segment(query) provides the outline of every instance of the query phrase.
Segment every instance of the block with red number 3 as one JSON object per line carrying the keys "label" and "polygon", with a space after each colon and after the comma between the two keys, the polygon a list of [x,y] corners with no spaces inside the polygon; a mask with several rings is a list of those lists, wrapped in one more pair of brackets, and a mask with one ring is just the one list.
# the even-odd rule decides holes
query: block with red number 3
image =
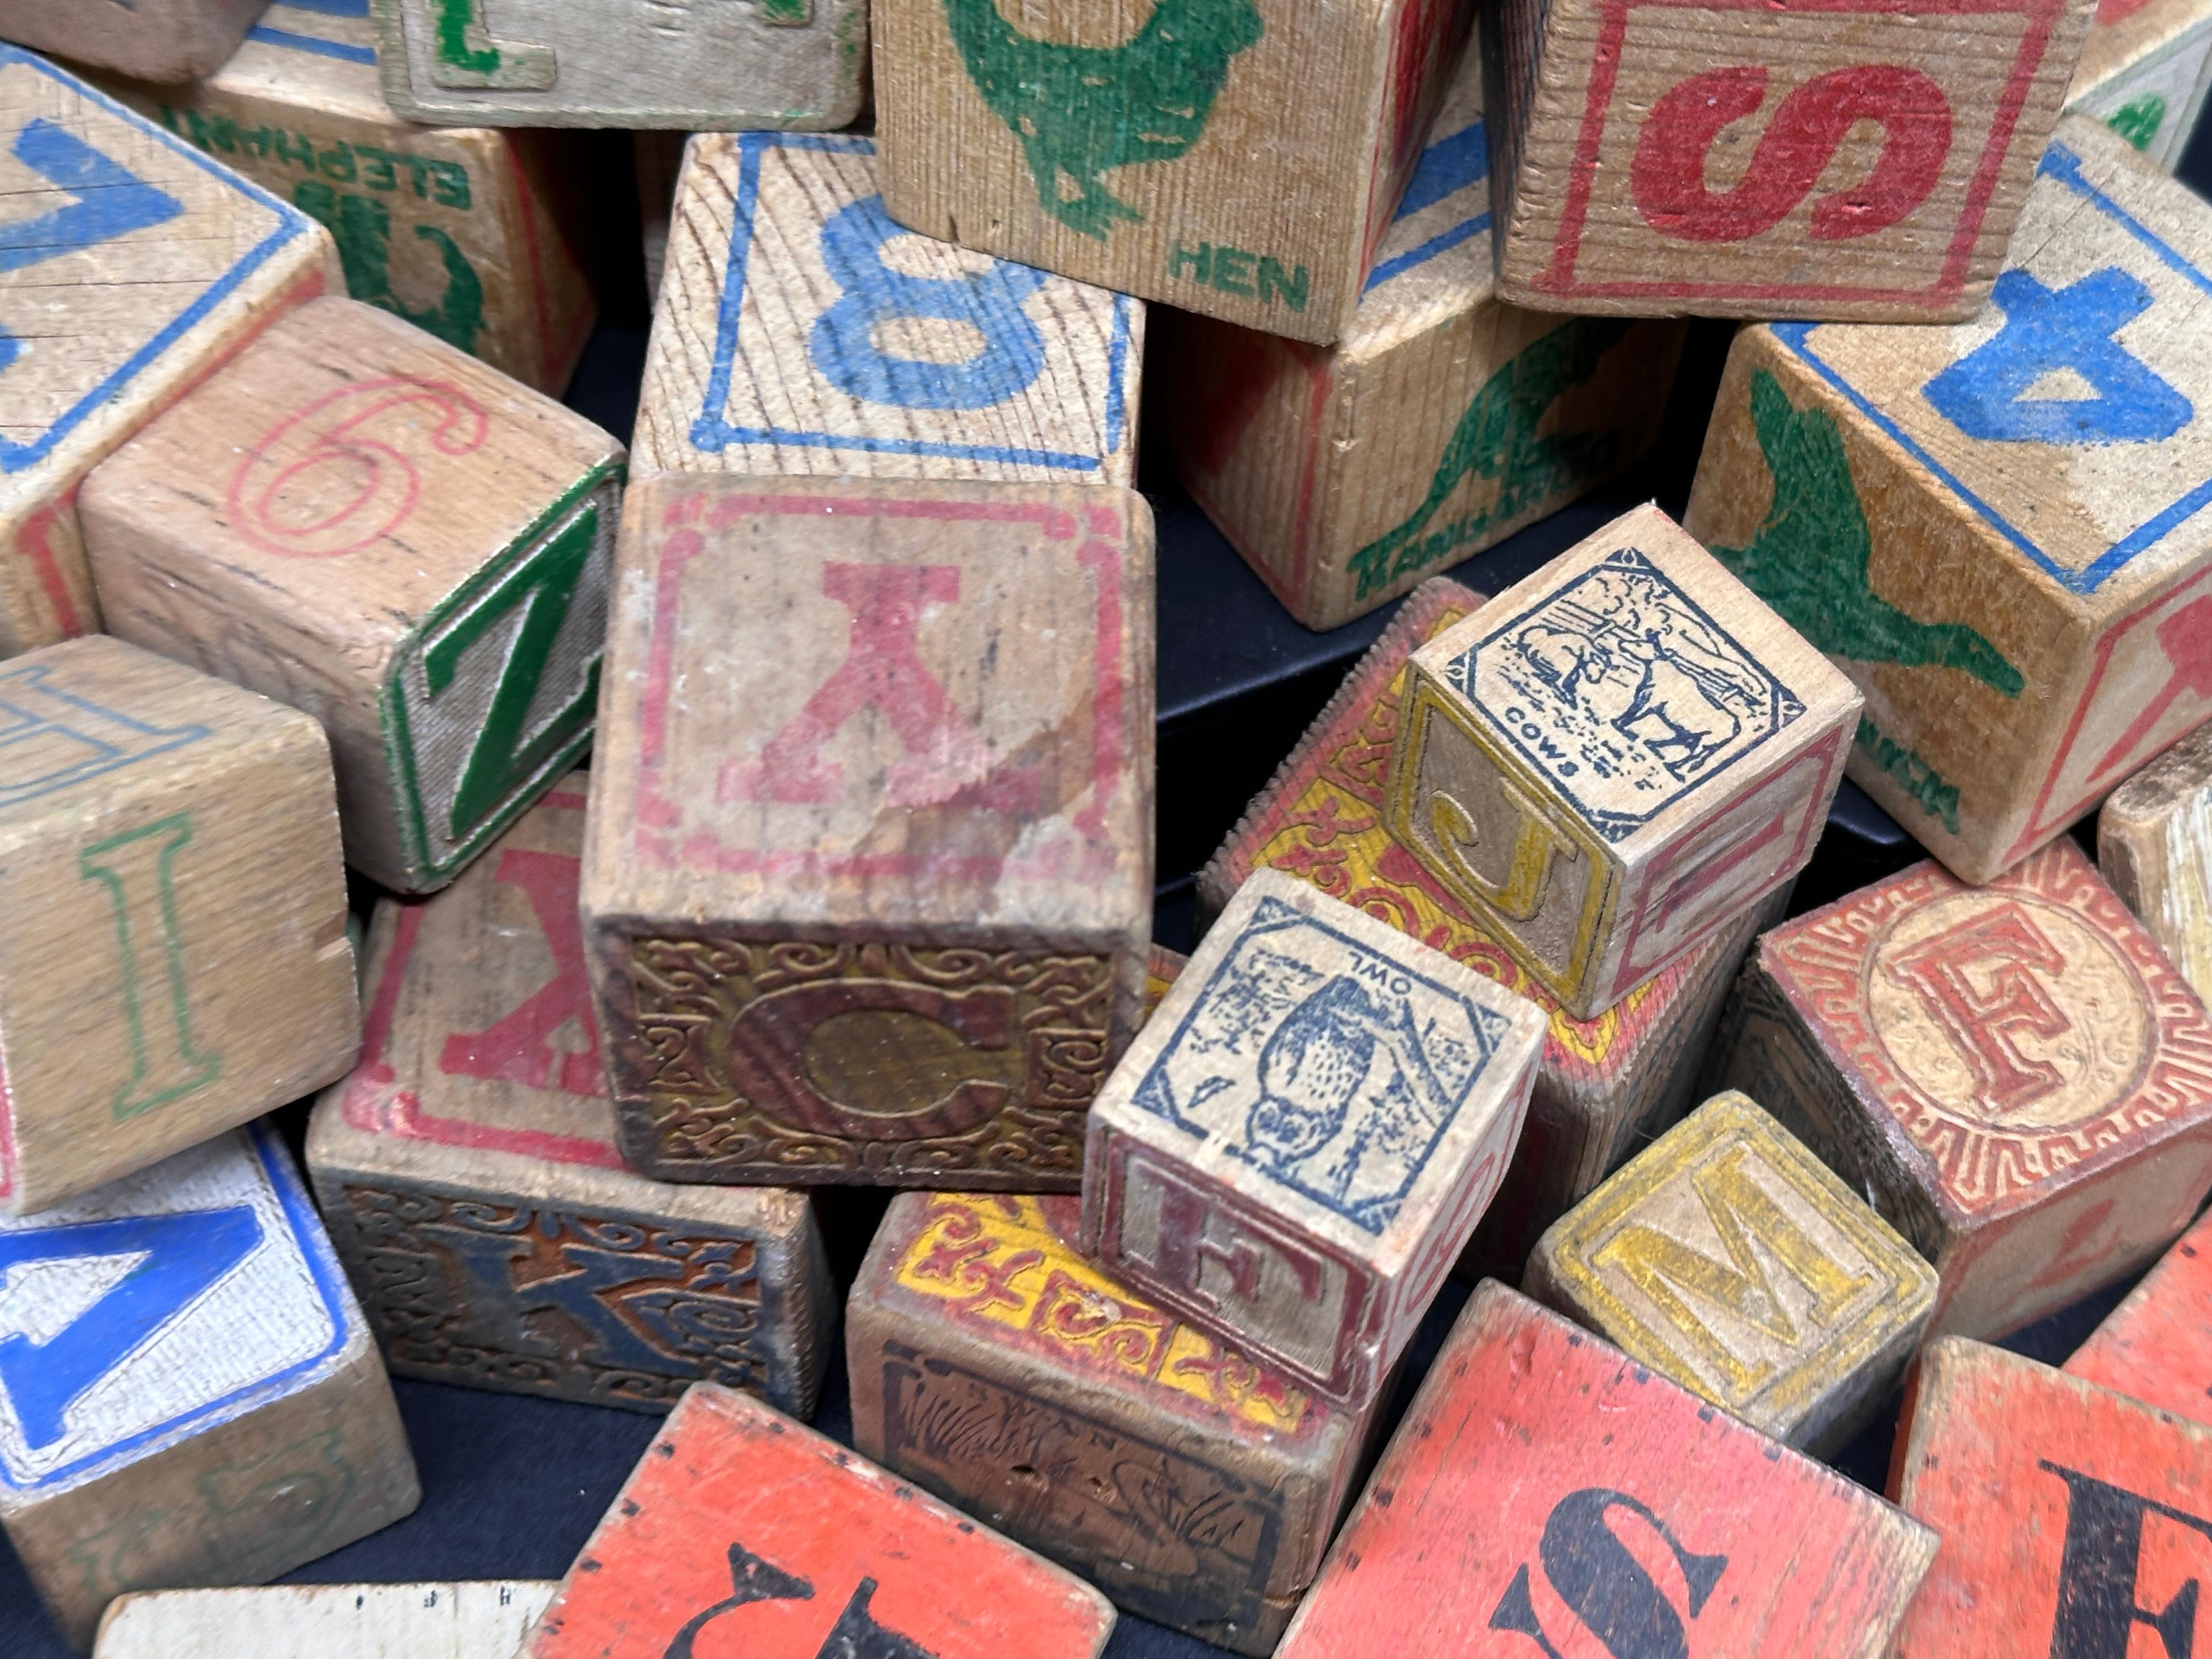
{"label": "block with red number 3", "polygon": [[742,1395],[703,1383],[687,1392],[595,1531],[522,1651],[523,1659],[1097,1659],[1115,1620],[1112,1606],[1090,1586],[820,1435]]}
{"label": "block with red number 3", "polygon": [[1358,1659],[1416,1653],[1426,1659],[1583,1658],[1873,1659],[1882,1653],[1937,1549],[1935,1534],[1856,1485],[1721,1412],[1510,1289],[1486,1280],[1461,1315],[1278,1652],[1279,1659]]}
{"label": "block with red number 3", "polygon": [[2065,1362],[2063,1370],[2198,1422],[2212,1424],[2212,1220],[2199,1220]]}

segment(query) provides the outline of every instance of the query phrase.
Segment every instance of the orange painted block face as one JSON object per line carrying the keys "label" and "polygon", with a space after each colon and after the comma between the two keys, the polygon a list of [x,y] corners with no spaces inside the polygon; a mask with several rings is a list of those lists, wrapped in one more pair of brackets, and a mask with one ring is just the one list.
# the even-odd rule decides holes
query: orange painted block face
{"label": "orange painted block face", "polygon": [[2212,1425],[2212,1217],[2193,1226],[2063,1366],[2064,1371],[2198,1422]]}
{"label": "orange painted block face", "polygon": [[1726,1656],[1726,1659],[1872,1659],[1882,1652],[1936,1550],[1936,1535],[1853,1484],[1719,1411],[1509,1288],[1486,1281],[1462,1313],[1281,1647],[1277,1659],[1360,1659],[1400,1654],[1440,1659],[1639,1659],[1659,1656]]}
{"label": "orange painted block face", "polygon": [[592,1537],[523,1651],[529,1659],[1097,1659],[1115,1620],[1112,1607],[1091,1587],[772,1409],[717,1385],[701,1383],[686,1395]]}

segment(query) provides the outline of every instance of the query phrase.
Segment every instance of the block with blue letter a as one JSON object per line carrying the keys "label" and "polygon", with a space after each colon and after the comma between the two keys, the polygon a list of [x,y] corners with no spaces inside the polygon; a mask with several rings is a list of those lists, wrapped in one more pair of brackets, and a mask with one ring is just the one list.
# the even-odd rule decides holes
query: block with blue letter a
{"label": "block with blue letter a", "polygon": [[414,1466],[374,1342],[291,1160],[273,1130],[258,1126],[213,1139],[52,1211],[0,1224],[0,1522],[64,1636],[82,1650],[110,1599],[137,1589],[262,1583],[405,1516],[420,1497]]}

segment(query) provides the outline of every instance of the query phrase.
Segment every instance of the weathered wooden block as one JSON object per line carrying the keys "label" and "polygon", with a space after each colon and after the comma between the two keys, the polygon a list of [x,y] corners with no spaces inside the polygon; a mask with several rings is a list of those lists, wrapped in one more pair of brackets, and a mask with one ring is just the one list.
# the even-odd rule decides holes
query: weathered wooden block
{"label": "weathered wooden block", "polygon": [[663,477],[641,479],[628,506],[580,900],[625,1158],[640,1171],[666,1180],[1073,1190],[1080,1180],[1085,1111],[1140,1016],[1151,928],[1153,597],[1152,522],[1140,497],[1095,487]]}
{"label": "weathered wooden block", "polygon": [[[276,314],[304,299],[340,288],[339,263],[331,238],[307,216],[279,202],[40,58],[0,45],[0,130],[18,214],[0,252],[0,394],[8,400],[8,434],[0,443],[0,657],[99,629],[100,620],[80,532],[75,495],[82,476],[181,392],[217,366]],[[41,13],[88,15],[82,0],[64,0]],[[112,18],[101,21],[109,33],[126,33]]]}
{"label": "weathered wooden block", "polygon": [[1148,1019],[1189,962],[1187,956],[1155,944],[1150,947],[1146,964],[1143,1014]]}
{"label": "weathered wooden block", "polygon": [[1759,1101],[1909,1239],[1941,1275],[1934,1333],[2000,1336],[2137,1269],[2182,1232],[2212,1184],[2212,1026],[2197,999],[2073,843],[2063,837],[1987,887],[1968,889],[1929,862],[1763,935],[1746,969],[1716,1046],[1721,1080]]}
{"label": "weathered wooden block", "polygon": [[1790,623],[1845,668],[1867,696],[1850,775],[1963,879],[1984,882],[2060,831],[2128,775],[2212,713],[2212,543],[2185,528],[2212,482],[2212,356],[2194,348],[2193,318],[2212,276],[2212,210],[2090,121],[2069,117],[2045,156],[1991,308],[1973,324],[1942,330],[1777,324],[1737,335],[1684,523]]}
{"label": "weathered wooden block", "polygon": [[1164,14],[1140,0],[1036,0],[1011,18],[985,0],[878,0],[875,87],[886,204],[893,218],[923,233],[1109,288],[1299,339],[1327,343],[1342,334],[1471,28],[1473,8],[1459,0],[1371,0],[1335,8],[1286,0],[1179,1]]}
{"label": "weathered wooden block", "polygon": [[741,1651],[752,1659],[1097,1659],[1116,1619],[1111,1605],[1091,1587],[749,1397],[709,1383],[690,1389],[592,1537],[520,1659],[578,1659],[614,1653]]}
{"label": "weathered wooden block", "polygon": [[551,1581],[295,1586],[246,1589],[200,1589],[135,1593],[117,1599],[101,1624],[94,1659],[258,1659],[285,1652],[312,1654],[318,1659],[510,1659],[558,1587]]}
{"label": "weathered wooden block", "polygon": [[2190,1655],[2202,1647],[2198,1589],[2212,1528],[2212,1431],[2009,1352],[1954,1338],[1931,1344],[1918,1367],[1890,1474],[1894,1500],[1942,1535],[1935,1566],[1897,1634],[1896,1659],[2031,1653],[2063,1659]]}
{"label": "weathered wooden block", "polygon": [[2064,1371],[2199,1423],[2212,1423],[2212,1220],[2201,1220],[2186,1233],[2063,1364]]}
{"label": "weathered wooden block", "polygon": [[1656,507],[1643,507],[1617,520],[1411,655],[1384,801],[1389,830],[1568,1012],[1585,1020],[1611,1006],[1668,963],[1754,908],[1808,860],[1838,781],[1860,699],[1847,680]]}
{"label": "weathered wooden block", "polygon": [[2100,0],[2070,88],[2066,108],[2099,118],[2169,173],[2177,167],[2212,88],[2212,4],[2206,0]]}
{"label": "weathered wooden block", "polygon": [[167,82],[193,80],[212,74],[234,51],[270,0],[0,0],[0,37],[34,49],[152,81]]}
{"label": "weathered wooden block", "polygon": [[7,1279],[9,1334],[0,1350],[0,1522],[66,1639],[83,1651],[109,1600],[140,1588],[261,1583],[406,1516],[420,1497],[413,1463],[375,1345],[291,1161],[273,1130],[258,1127],[211,1140],[33,1218],[0,1217],[0,1272]]}
{"label": "weathered wooden block", "polygon": [[576,907],[586,781],[576,773],[533,807],[449,888],[427,902],[379,902],[368,956],[370,1018],[361,1064],[316,1105],[307,1159],[326,1221],[395,1374],[645,1410],[665,1410],[688,1383],[702,1378],[753,1391],[802,1419],[815,1408],[836,1320],[836,1297],[810,1201],[789,1190],[671,1186],[632,1174],[618,1156]]}
{"label": "weathered wooden block", "polygon": [[1170,380],[1171,447],[1189,491],[1296,618],[1313,629],[1336,627],[1405,592],[1428,574],[1488,547],[1638,460],[1655,437],[1684,337],[1682,324],[1592,318],[1569,321],[1503,305],[1495,298],[1490,232],[1489,152],[1478,52],[1469,49],[1364,284],[1356,312],[1338,345],[1321,350],[1227,322],[1177,316],[1159,369]]}
{"label": "weathered wooden block", "polygon": [[590,741],[623,467],[623,447],[589,422],[392,316],[349,300],[325,299],[288,313],[224,373],[202,385],[101,467],[82,493],[86,538],[110,631],[313,713],[331,732],[348,861],[391,890],[416,893],[440,887],[568,769]]}
{"label": "weathered wooden block", "polygon": [[372,0],[384,90],[393,109],[412,121],[450,125],[696,130],[781,129],[826,131],[851,124],[863,106],[869,30],[866,0],[763,0],[752,6],[670,4],[664,0]]}
{"label": "weathered wooden block", "polygon": [[1517,1279],[1538,1235],[1686,1107],[1729,985],[1754,933],[1779,917],[1788,889],[1661,969],[1613,1006],[1585,1021],[1567,1013],[1392,834],[1383,822],[1389,759],[1403,702],[1406,659],[1421,645],[1478,610],[1484,599],[1446,578],[1431,578],[1409,596],[1197,879],[1200,921],[1217,916],[1242,883],[1261,867],[1289,872],[1529,999],[1547,1016],[1547,1027],[1522,1136],[1500,1193],[1483,1216],[1458,1271],[1474,1277],[1489,1271]]}
{"label": "weathered wooden block", "polygon": [[661,285],[635,434],[637,470],[1133,484],[1145,310],[1140,301],[915,235],[884,213],[873,140],[855,135],[797,136],[702,134],[689,148],[670,221],[668,263],[677,274]]}
{"label": "weathered wooden block", "polygon": [[2097,849],[2100,870],[2200,996],[2212,1000],[2212,728],[2201,728],[2107,796],[2098,815]]}
{"label": "weathered wooden block", "polygon": [[1916,1348],[1935,1304],[1937,1276],[1906,1241],[1747,1096],[1732,1092],[1717,1096],[1651,1145],[1547,1231],[1529,1260],[1524,1290],[1604,1336],[1628,1355],[1786,1443],[1821,1455],[1845,1444],[1886,1399]]}
{"label": "weathered wooden block", "polygon": [[1488,979],[1283,872],[1263,869],[1245,883],[1098,1095],[1088,1125],[1082,1228],[1084,1251],[1134,1290],[1184,1314],[1317,1393],[1358,1412],[1370,1405],[1504,1177],[1519,1134],[1545,1025],[1541,1012]]}
{"label": "weathered wooden block", "polygon": [[853,1288],[846,1324],[855,1447],[866,1455],[1091,1581],[1125,1609],[1244,1654],[1268,1655],[1313,1578],[1345,1504],[1375,1415],[1336,1408],[1135,1294],[1077,1251],[1078,1206],[1074,1198],[908,1193],[893,1200]]}
{"label": "weathered wooden block", "polygon": [[1506,1287],[1489,1281],[1478,1288],[1444,1344],[1280,1650],[1282,1659],[1400,1652],[1522,1659],[1530,1654],[1727,1655],[1731,1659],[1876,1659],[1936,1551],[1936,1535],[1839,1475],[1781,1446]]}
{"label": "weathered wooden block", "polygon": [[633,170],[638,192],[647,301],[656,305],[664,270],[675,194],[682,173],[688,137],[681,131],[650,130],[632,132]]}
{"label": "weathered wooden block", "polygon": [[44,648],[0,667],[0,1215],[34,1212],[102,1186],[319,1087],[352,1063],[362,1030],[327,740],[313,720],[120,642],[98,635]]}
{"label": "weathered wooden block", "polygon": [[1990,293],[2081,50],[2094,0],[1859,0],[1778,11],[1751,0],[1715,0],[1692,9],[1643,0],[1564,0],[1486,10],[1481,46],[1493,70],[1491,113],[1498,129],[1498,289],[1505,301],[1582,313],[1852,318],[1920,323],[1971,316]]}
{"label": "weathered wooden block", "polygon": [[396,314],[531,386],[557,396],[565,387],[594,320],[597,305],[556,210],[557,172],[567,158],[548,135],[483,130],[429,131],[395,118],[380,92],[367,0],[275,0],[233,58],[210,77],[178,88],[118,82],[111,89],[176,135],[320,221],[334,236],[349,295]]}

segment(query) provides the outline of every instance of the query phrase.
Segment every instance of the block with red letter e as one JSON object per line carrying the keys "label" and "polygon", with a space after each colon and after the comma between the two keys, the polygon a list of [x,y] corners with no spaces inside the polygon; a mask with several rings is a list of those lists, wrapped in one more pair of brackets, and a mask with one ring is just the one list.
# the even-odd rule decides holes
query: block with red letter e
{"label": "block with red letter e", "polygon": [[1370,1402],[1504,1177],[1520,1131],[1545,1025],[1540,1011],[1488,979],[1279,871],[1261,871],[1246,882],[1111,1077],[1091,1111],[1084,1182],[1083,1245],[1109,1272],[1332,1400],[1359,1410]]}
{"label": "block with red letter e", "polygon": [[661,1180],[1073,1190],[1080,1181],[1084,1113],[1142,1013],[1151,927],[1153,620],[1152,520],[1140,496],[1092,486],[665,476],[641,481],[627,511],[580,899],[625,1158]]}
{"label": "block with red letter e", "polygon": [[579,772],[546,795],[450,887],[426,902],[380,902],[371,928],[367,975],[370,1023],[360,1066],[323,1095],[312,1120],[307,1156],[320,1206],[395,1374],[647,1410],[665,1410],[687,1384],[702,1378],[750,1390],[800,1416],[811,1414],[835,1321],[835,1299],[810,1201],[790,1190],[682,1187],[634,1175],[618,1157],[576,906],[586,780]]}
{"label": "block with red letter e", "polygon": [[1967,888],[1929,861],[1764,935],[1740,982],[1716,1049],[1725,1084],[1749,1094],[1869,1200],[1939,1271],[1935,1334],[1992,1337],[2021,1327],[2142,1266],[2184,1231],[2212,1184],[2212,1023],[2194,994],[2069,838],[2061,838],[1988,887]]}
{"label": "block with red letter e", "polygon": [[1450,1333],[1280,1649],[1280,1659],[1337,1659],[1401,1652],[1449,1659],[1529,1659],[1530,1655],[1727,1656],[1727,1659],[1877,1659],[1936,1553],[1936,1535],[1856,1485],[1719,1411],[1520,1294],[1492,1281],[1480,1285]]}
{"label": "block with red letter e", "polygon": [[2063,1370],[2198,1422],[2212,1424],[2212,1218],[2195,1224],[2065,1362]]}
{"label": "block with red letter e", "polygon": [[522,1649],[520,1659],[607,1659],[607,1656],[743,1655],[758,1659],[1097,1659],[1116,1619],[1111,1605],[1090,1586],[794,1421],[732,1390],[702,1383],[688,1391],[629,1480]]}

